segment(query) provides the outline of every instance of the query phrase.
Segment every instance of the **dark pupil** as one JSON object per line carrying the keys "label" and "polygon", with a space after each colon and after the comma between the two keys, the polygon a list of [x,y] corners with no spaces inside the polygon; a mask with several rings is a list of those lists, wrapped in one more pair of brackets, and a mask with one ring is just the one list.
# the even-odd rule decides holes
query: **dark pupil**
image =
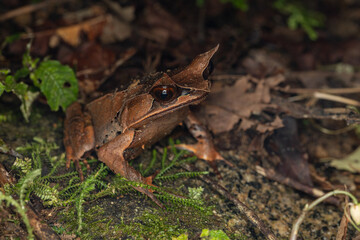
{"label": "dark pupil", "polygon": [[162,89],[158,89],[156,92],[157,97],[158,99],[163,101],[167,101],[171,99],[172,99],[174,92],[167,88],[168,87],[163,87]]}

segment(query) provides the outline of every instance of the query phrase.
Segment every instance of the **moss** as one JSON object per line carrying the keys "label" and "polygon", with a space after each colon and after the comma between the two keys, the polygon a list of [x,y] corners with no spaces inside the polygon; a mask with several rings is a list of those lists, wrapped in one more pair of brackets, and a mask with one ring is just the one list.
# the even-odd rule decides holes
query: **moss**
{"label": "moss", "polygon": [[[83,239],[91,239],[104,238],[108,239],[117,238],[150,239],[170,239],[184,233],[188,233],[191,237],[200,234],[202,228],[222,228],[211,213],[209,207],[206,212],[194,209],[190,207],[181,207],[171,211],[154,208],[145,208],[142,213],[135,217],[129,216],[120,217],[112,216],[108,210],[99,205],[95,205],[84,211],[83,218],[84,227],[81,233],[77,234]],[[59,213],[62,224],[62,228],[66,229],[66,232],[70,234],[76,232],[77,226],[76,212],[74,206]],[[130,209],[137,212],[138,208],[132,208]],[[128,211],[125,209],[119,209],[118,211]]]}

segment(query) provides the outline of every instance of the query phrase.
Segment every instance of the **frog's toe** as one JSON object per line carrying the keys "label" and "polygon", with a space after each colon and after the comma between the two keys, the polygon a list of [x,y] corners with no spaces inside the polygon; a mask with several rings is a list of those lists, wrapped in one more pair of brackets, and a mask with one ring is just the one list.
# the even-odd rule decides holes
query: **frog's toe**
{"label": "frog's toe", "polygon": [[176,148],[186,150],[193,153],[195,155],[200,159],[202,159],[209,162],[222,161],[223,161],[227,164],[232,167],[233,165],[232,163],[223,158],[219,152],[217,151],[213,145],[208,143],[204,141],[199,141],[195,144],[179,144],[175,145]]}
{"label": "frog's toe", "polygon": [[82,169],[80,165],[80,163],[79,159],[75,159],[77,160],[73,160],[75,167],[79,175],[81,181],[84,181],[84,177]]}

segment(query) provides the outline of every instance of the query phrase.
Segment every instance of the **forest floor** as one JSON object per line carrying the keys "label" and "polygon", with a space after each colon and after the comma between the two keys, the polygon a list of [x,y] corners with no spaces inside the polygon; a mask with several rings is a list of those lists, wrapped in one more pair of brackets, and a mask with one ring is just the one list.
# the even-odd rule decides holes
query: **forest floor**
{"label": "forest floor", "polygon": [[[44,91],[30,102],[31,92],[16,92],[15,87],[2,93],[0,85],[0,153],[0,189],[3,196],[8,194],[19,203],[24,200],[53,235],[65,239],[207,239],[201,233],[208,229],[219,239],[225,239],[224,234],[233,239],[274,239],[265,234],[271,231],[277,239],[288,239],[294,223],[306,206],[325,193],[338,189],[351,192],[356,198],[360,197],[359,135],[360,79],[360,4],[355,1],[290,1],[237,0],[223,2],[218,0],[192,1],[82,1],[76,0],[46,1],[42,4],[14,0],[0,3],[0,38],[3,42],[0,57],[0,69],[9,69],[13,73],[24,66],[23,55],[42,61],[53,59],[74,69],[79,84],[79,99],[83,103],[107,93],[126,89],[134,80],[155,72],[178,68],[189,64],[194,57],[219,45],[219,49],[213,58],[214,71],[209,78],[212,82],[212,89],[206,100],[192,109],[201,122],[207,126],[220,153],[230,164],[222,161],[216,162],[220,176],[204,159],[177,165],[168,173],[175,175],[181,172],[208,171],[207,175],[195,174],[186,178],[154,183],[170,192],[195,201],[172,200],[168,195],[158,196],[167,209],[162,209],[147,197],[126,187],[118,187],[122,180],[103,167],[93,154],[89,159],[90,173],[81,162],[86,181],[80,182],[74,166],[69,169],[65,168],[64,125],[65,113],[61,110],[51,111],[49,98]],[[299,239],[356,239],[357,233],[344,214],[344,207],[348,199],[338,194],[309,211],[299,229]],[[167,146],[172,145],[170,138],[183,143],[195,143],[185,125],[180,125],[168,136],[144,151],[131,164],[149,175],[164,169],[161,159]],[[16,209],[1,202],[0,239],[27,238],[28,232]],[[22,81],[32,89],[40,89],[28,73],[16,77],[17,84]],[[24,179],[30,179],[29,173],[41,168],[41,174],[31,179],[35,184],[24,185]],[[166,161],[170,164],[181,152],[169,149]],[[31,104],[31,115],[20,111],[20,104]],[[253,224],[251,214],[256,214],[263,224]],[[146,170],[155,154],[160,160]],[[0,72],[0,84],[6,84],[5,74]],[[45,178],[56,168],[57,182],[55,176]],[[35,236],[40,239],[42,235],[35,229]],[[72,88],[63,83],[64,88]],[[16,184],[11,187],[5,183]],[[27,55],[27,46],[31,46]]]}

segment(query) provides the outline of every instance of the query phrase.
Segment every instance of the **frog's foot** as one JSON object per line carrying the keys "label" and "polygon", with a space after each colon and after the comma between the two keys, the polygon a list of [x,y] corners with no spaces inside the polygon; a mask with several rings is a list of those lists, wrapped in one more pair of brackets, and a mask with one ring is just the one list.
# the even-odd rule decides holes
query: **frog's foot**
{"label": "frog's foot", "polygon": [[69,170],[71,161],[73,162],[77,172],[78,172],[80,180],[80,181],[84,181],[84,177],[82,169],[80,165],[79,159],[75,159],[71,160],[71,159],[67,159],[66,166],[67,170],[68,168]]}
{"label": "frog's foot", "polygon": [[88,174],[90,171],[90,166],[87,161],[86,159],[67,159],[66,166],[67,170],[68,169],[70,168],[71,160],[74,164],[75,168],[79,175],[80,180],[83,181],[84,181],[84,177],[82,169],[80,164],[80,160],[82,160],[85,165],[87,169]]}
{"label": "frog's foot", "polygon": [[157,186],[152,183],[156,176],[158,175],[159,171],[156,171],[155,173],[149,176],[144,178],[144,183],[150,186],[157,187]]}
{"label": "frog's foot", "polygon": [[186,150],[191,152],[195,154],[199,158],[207,161],[219,178],[222,178],[217,168],[216,161],[223,161],[230,166],[233,167],[232,163],[224,159],[216,149],[214,145],[212,137],[210,133],[207,129],[196,117],[193,113],[190,113],[185,121],[185,125],[186,124],[190,132],[197,141],[197,143],[189,145],[185,144],[174,145],[178,148]]}
{"label": "frog's foot", "polygon": [[142,193],[145,194],[153,200],[151,201],[154,201],[159,207],[164,208],[164,205],[157,199],[153,193],[153,190],[148,189],[140,187],[133,187],[133,188]]}
{"label": "frog's foot", "polygon": [[[154,191],[153,189],[149,189],[138,187],[133,187],[137,190],[145,194],[151,198],[159,207],[164,208],[164,205],[155,197],[153,193]],[[157,173],[154,174],[145,178],[143,178],[142,183],[143,183],[150,186],[157,187],[157,186],[152,183],[154,178],[156,177]]]}
{"label": "frog's foot", "polygon": [[178,144],[174,146],[177,148],[182,149],[191,152],[200,159],[202,159],[208,162],[210,166],[211,166],[218,177],[221,178],[221,176],[218,170],[217,166],[216,161],[223,161],[228,165],[232,167],[234,166],[232,163],[223,158],[220,154],[216,149],[212,141],[204,138],[199,139],[198,137],[198,142],[195,144]]}

